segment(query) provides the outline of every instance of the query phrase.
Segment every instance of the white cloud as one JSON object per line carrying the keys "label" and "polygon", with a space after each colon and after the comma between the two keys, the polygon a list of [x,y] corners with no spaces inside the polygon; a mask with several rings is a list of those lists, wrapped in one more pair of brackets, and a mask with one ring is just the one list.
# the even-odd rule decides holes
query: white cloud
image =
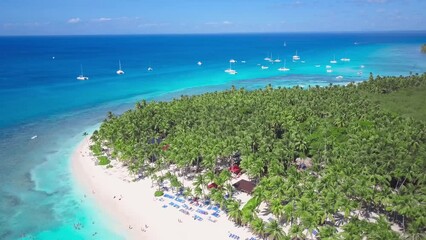
{"label": "white cloud", "polygon": [[141,28],[148,27],[146,28],[155,27],[161,27],[169,25],[169,23],[144,23],[137,26]]}
{"label": "white cloud", "polygon": [[94,19],[93,21],[100,22],[105,22],[113,20],[112,18],[101,17],[101,18]]}
{"label": "white cloud", "polygon": [[77,17],[78,18],[72,18],[67,21],[68,23],[73,24],[79,23],[81,20],[81,19]]}
{"label": "white cloud", "polygon": [[206,22],[205,25],[228,25],[233,24],[233,23],[227,20],[220,22]]}

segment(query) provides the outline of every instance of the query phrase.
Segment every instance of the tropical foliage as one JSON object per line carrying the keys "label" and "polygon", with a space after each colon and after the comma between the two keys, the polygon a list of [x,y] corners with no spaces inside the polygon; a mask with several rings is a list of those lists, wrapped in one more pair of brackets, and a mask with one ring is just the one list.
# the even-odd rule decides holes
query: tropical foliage
{"label": "tropical foliage", "polygon": [[[362,83],[343,86],[311,87],[305,90],[299,87],[274,89],[270,86],[254,91],[233,88],[227,91],[209,93],[193,97],[185,96],[169,102],[138,102],[134,110],[130,110],[117,117],[110,112],[101,127],[92,136],[94,151],[100,151],[111,158],[118,158],[135,174],[149,175],[158,184],[168,178],[176,190],[183,186],[177,179],[177,175],[194,176],[194,187],[184,192],[211,199],[220,205],[237,224],[250,226],[260,236],[275,239],[310,236],[315,231],[319,231],[319,236],[355,239],[371,238],[390,239],[401,237],[423,238],[426,228],[426,187],[426,134],[425,123],[409,117],[404,117],[382,109],[378,102],[365,98],[366,94],[384,95],[404,89],[426,87],[426,74],[403,77],[373,77]],[[229,183],[230,177],[228,169],[235,154],[242,156],[240,166],[257,185],[247,206],[242,206],[232,198],[233,190]],[[267,223],[259,217],[258,208],[261,203],[265,203],[276,220]],[[302,171],[294,164],[297,157],[312,159],[312,167]],[[398,236],[391,228],[391,223],[398,225],[404,235]],[[220,187],[206,192],[206,185],[214,181]],[[169,168],[174,165],[177,169],[164,174],[160,170]],[[290,227],[288,232],[283,231],[282,226]]]}

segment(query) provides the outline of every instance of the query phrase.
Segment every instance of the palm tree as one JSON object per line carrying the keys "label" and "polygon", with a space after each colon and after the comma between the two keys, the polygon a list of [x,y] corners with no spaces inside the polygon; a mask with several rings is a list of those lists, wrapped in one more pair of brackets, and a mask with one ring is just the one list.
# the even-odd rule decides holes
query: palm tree
{"label": "palm tree", "polygon": [[258,217],[254,217],[252,221],[250,223],[250,227],[254,232],[254,233],[258,235],[262,238],[265,238],[266,234],[266,225],[264,221],[260,218]]}
{"label": "palm tree", "polygon": [[269,223],[269,224],[266,225],[266,232],[269,236],[269,239],[275,240],[279,240],[284,239],[286,235],[285,234],[282,228],[276,220],[274,220]]}

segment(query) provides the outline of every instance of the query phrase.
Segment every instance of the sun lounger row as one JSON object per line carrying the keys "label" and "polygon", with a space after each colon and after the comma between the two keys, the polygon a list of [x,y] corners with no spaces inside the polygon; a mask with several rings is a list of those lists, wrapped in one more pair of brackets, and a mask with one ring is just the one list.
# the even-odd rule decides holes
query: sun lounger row
{"label": "sun lounger row", "polygon": [[186,215],[189,215],[190,214],[189,211],[188,211],[184,209],[182,209],[178,210]]}
{"label": "sun lounger row", "polygon": [[180,205],[177,204],[173,202],[171,202],[168,204],[176,208],[180,208]]}
{"label": "sun lounger row", "polygon": [[237,239],[237,240],[241,238],[237,235],[231,233],[230,232],[229,237],[233,239]]}
{"label": "sun lounger row", "polygon": [[195,212],[197,212],[204,215],[208,215],[208,212],[202,209],[197,209],[197,211]]}
{"label": "sun lounger row", "polygon": [[195,215],[194,216],[194,220],[202,221],[204,219],[200,217],[201,216]]}

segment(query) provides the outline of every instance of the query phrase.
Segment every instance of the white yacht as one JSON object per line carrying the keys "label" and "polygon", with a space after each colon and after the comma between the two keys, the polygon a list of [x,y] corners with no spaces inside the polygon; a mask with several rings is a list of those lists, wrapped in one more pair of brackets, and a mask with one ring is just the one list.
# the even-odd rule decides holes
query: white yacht
{"label": "white yacht", "polygon": [[232,59],[229,61],[230,66],[229,69],[226,69],[225,72],[230,74],[233,75],[237,74],[237,71],[232,69],[232,63],[236,63],[236,60]]}
{"label": "white yacht", "polygon": [[317,68],[322,66],[318,64],[314,66],[317,67]]}
{"label": "white yacht", "polygon": [[297,61],[300,60],[300,56],[298,56],[297,51],[296,49],[296,54],[292,57],[293,61]]}
{"label": "white yacht", "polygon": [[288,71],[291,69],[287,68],[286,67],[286,60],[284,60],[284,66],[278,69],[280,71]]}
{"label": "white yacht", "polygon": [[273,60],[273,62],[278,63],[282,62],[280,61],[282,60],[278,57],[277,59]]}
{"label": "white yacht", "polygon": [[336,80],[340,80],[343,79],[343,76],[340,75],[336,77]]}
{"label": "white yacht", "polygon": [[330,62],[332,64],[336,64],[337,62],[335,59],[335,55],[332,61],[331,59]]}
{"label": "white yacht", "polygon": [[90,79],[89,78],[85,76],[84,76],[83,72],[83,68],[81,64],[81,74],[75,79],[82,81]]}
{"label": "white yacht", "polygon": [[199,60],[197,63],[198,66],[201,66],[202,64],[201,60],[200,62]]}
{"label": "white yacht", "polygon": [[334,71],[331,69],[327,69],[326,72],[329,73],[330,73]]}
{"label": "white yacht", "polygon": [[268,66],[263,66],[262,64],[261,69],[264,70],[265,70],[269,68]]}
{"label": "white yacht", "polygon": [[343,62],[350,62],[351,59],[349,58],[341,58],[340,60]]}
{"label": "white yacht", "polygon": [[124,72],[121,68],[121,62],[119,59],[119,70],[118,70],[115,72],[119,75],[123,75],[124,73]]}
{"label": "white yacht", "polygon": [[148,67],[147,70],[148,71],[153,71],[153,68],[152,67]]}
{"label": "white yacht", "polygon": [[333,68],[329,65],[326,65],[327,70],[328,69]]}

